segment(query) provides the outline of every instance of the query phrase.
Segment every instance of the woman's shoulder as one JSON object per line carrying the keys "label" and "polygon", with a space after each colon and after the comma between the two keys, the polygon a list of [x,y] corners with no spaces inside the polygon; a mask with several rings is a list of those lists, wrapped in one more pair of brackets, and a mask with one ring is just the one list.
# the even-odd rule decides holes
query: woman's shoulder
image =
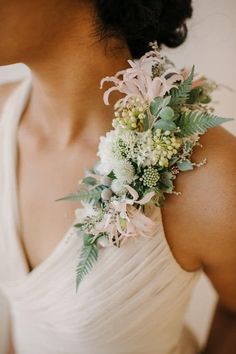
{"label": "woman's shoulder", "polygon": [[236,159],[236,138],[230,133],[222,127],[216,127],[211,129],[205,134],[201,136],[200,141],[203,147],[196,147],[192,157],[193,161],[198,163],[207,158],[207,163],[204,165],[191,171],[180,173],[176,179],[176,191],[182,192],[180,196],[172,195],[167,196],[163,210],[163,218],[166,235],[174,254],[181,265],[187,270],[193,270],[201,267],[204,262],[208,262],[210,258],[218,257],[225,247],[231,245],[236,242]]}
{"label": "woman's shoulder", "polygon": [[[176,190],[180,190],[183,193],[179,200],[183,199],[184,203],[194,202],[193,208],[197,206],[197,201],[203,201],[202,198],[205,198],[205,205],[212,205],[213,201],[217,206],[217,201],[214,196],[216,191],[218,196],[219,197],[223,191],[223,200],[227,199],[225,193],[228,188],[232,187],[232,184],[224,186],[223,182],[230,182],[231,179],[235,181],[235,176],[236,166],[235,162],[236,152],[236,137],[224,128],[218,126],[210,129],[205,134],[200,137],[200,141],[201,146],[196,147],[192,154],[192,158],[194,162],[198,163],[202,161],[206,158],[206,164],[200,167],[188,172],[180,173],[176,180]],[[207,199],[211,195],[211,200]]]}

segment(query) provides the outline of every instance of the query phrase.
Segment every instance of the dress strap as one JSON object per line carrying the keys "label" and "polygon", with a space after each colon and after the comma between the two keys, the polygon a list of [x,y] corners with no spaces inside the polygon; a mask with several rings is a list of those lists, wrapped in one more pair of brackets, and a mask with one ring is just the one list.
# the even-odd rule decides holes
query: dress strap
{"label": "dress strap", "polygon": [[26,106],[31,88],[31,77],[26,77],[12,92],[6,101],[1,114],[0,123],[0,166],[1,164],[0,189],[1,196],[0,203],[0,216],[1,220],[0,231],[0,256],[5,262],[4,268],[7,268],[7,273],[10,278],[20,275],[25,268],[24,260],[22,256],[17,231],[19,228],[19,221],[18,208],[16,194],[17,193],[16,178],[17,150],[17,129],[19,121]]}

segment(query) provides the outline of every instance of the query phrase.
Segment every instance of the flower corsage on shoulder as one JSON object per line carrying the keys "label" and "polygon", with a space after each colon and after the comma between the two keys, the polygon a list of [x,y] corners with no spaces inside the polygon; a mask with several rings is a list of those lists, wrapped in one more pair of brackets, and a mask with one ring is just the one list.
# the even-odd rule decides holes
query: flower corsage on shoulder
{"label": "flower corsage on shoulder", "polygon": [[151,43],[151,50],[137,61],[128,60],[129,68],[119,72],[115,76],[104,78],[101,83],[101,88],[106,81],[115,84],[104,93],[104,104],[109,105],[109,96],[113,91],[117,90],[124,94],[123,98],[117,101],[114,107],[114,115],[112,123],[113,129],[100,139],[97,155],[99,159],[93,168],[88,170],[77,191],[58,200],[81,201],[82,208],[75,209],[76,220],[75,227],[79,236],[84,238],[78,265],[76,272],[77,288],[83,278],[91,269],[99,257],[99,247],[113,246],[120,247],[130,237],[145,236],[147,231],[151,226],[150,219],[145,215],[145,211],[150,204],[161,208],[165,199],[165,193],[179,193],[174,190],[174,180],[179,172],[191,170],[196,166],[202,166],[207,160],[197,163],[191,162],[191,155],[195,146],[199,145],[199,137],[210,128],[231,120],[213,115],[213,109],[209,106],[212,91],[218,86],[204,77],[195,77],[194,66],[190,72],[183,70],[177,70],[169,60],[161,55],[155,43]]}

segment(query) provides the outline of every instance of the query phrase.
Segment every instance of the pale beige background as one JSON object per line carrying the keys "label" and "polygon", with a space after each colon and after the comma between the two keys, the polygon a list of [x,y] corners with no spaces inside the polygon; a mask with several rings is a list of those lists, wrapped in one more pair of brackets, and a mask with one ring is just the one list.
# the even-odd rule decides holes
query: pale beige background
{"label": "pale beige background", "polygon": [[[236,101],[236,66],[235,62],[236,50],[236,4],[235,0],[194,0],[194,17],[189,23],[189,37],[185,44],[179,48],[174,50],[170,49],[166,50],[169,56],[181,67],[185,65],[191,66],[194,63],[198,72],[203,73],[220,83],[230,87],[232,90],[223,89],[215,95],[215,105],[217,113],[225,116],[236,117],[236,108],[234,104]],[[198,284],[193,296],[187,315],[187,320],[193,328],[202,343],[204,342],[215,302],[216,298],[213,290],[209,284],[206,278],[203,277]],[[16,76],[20,77],[25,75],[27,68],[20,64],[0,69],[0,81],[15,79]],[[225,124],[225,127],[236,135],[236,121]],[[0,353],[1,351],[1,341],[0,343]],[[0,332],[0,338],[3,338],[1,334]]]}

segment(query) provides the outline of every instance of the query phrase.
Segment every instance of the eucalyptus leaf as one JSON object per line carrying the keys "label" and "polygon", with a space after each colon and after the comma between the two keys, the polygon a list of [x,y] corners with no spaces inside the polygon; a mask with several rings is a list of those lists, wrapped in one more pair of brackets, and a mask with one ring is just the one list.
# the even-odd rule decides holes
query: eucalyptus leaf
{"label": "eucalyptus leaf", "polygon": [[150,106],[150,111],[152,115],[157,116],[159,115],[160,110],[165,108],[169,104],[171,100],[171,96],[168,96],[164,98],[160,97],[155,97]]}
{"label": "eucalyptus leaf", "polygon": [[162,107],[164,107],[168,106],[171,101],[171,96],[168,96],[164,98],[162,104],[161,103]]}
{"label": "eucalyptus leaf", "polygon": [[97,182],[96,178],[95,178],[91,176],[89,176],[85,177],[82,181],[84,183],[88,185],[89,185],[93,186],[97,184]]}
{"label": "eucalyptus leaf", "polygon": [[173,176],[171,172],[166,171],[162,173],[161,172],[160,177],[161,188],[164,192],[168,193],[170,193],[172,192],[174,188],[173,181]]}
{"label": "eucalyptus leaf", "polygon": [[167,107],[161,109],[160,114],[159,112],[159,117],[160,117],[165,120],[171,120],[173,119],[175,114],[173,109],[172,108],[167,106]]}
{"label": "eucalyptus leaf", "polygon": [[154,126],[154,129],[161,129],[166,131],[166,130],[170,131],[174,131],[176,128],[176,124],[172,121],[161,119],[157,121]]}
{"label": "eucalyptus leaf", "polygon": [[169,166],[171,167],[172,166],[178,161],[179,157],[175,156],[176,157],[172,157],[169,161]]}
{"label": "eucalyptus leaf", "polygon": [[193,146],[193,141],[187,141],[184,143],[185,149],[188,153],[189,152],[192,150]]}
{"label": "eucalyptus leaf", "polygon": [[163,98],[159,97],[157,97],[151,102],[150,107],[150,111],[152,115],[157,116],[159,111],[160,110],[162,106],[161,105],[163,101]]}
{"label": "eucalyptus leaf", "polygon": [[184,171],[193,170],[193,166],[191,162],[192,161],[186,160],[182,161],[178,161],[177,164],[177,165],[180,171]]}

